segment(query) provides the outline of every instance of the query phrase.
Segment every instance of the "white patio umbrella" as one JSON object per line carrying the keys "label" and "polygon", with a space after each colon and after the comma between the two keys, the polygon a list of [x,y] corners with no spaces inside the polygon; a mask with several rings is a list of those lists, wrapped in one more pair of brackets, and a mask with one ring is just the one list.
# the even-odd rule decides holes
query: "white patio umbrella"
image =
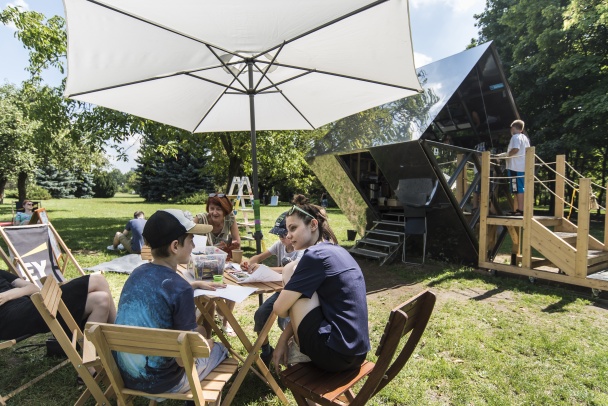
{"label": "white patio umbrella", "polygon": [[420,92],[421,88],[414,68],[407,0],[64,0],[68,32],[68,75],[65,93],[66,97],[133,114],[194,132],[251,131],[253,174],[254,208],[256,212],[256,244],[259,252],[261,238],[257,181],[256,130],[312,129],[355,113]]}

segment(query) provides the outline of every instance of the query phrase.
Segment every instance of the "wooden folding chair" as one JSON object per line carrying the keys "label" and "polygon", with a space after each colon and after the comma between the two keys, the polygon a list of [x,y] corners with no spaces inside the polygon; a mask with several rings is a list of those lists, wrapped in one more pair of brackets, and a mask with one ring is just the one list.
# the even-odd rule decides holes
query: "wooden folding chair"
{"label": "wooden folding chair", "polygon": [[[170,330],[97,323],[87,323],[85,333],[87,337],[94,345],[98,355],[108,375],[120,406],[130,404],[132,396],[186,400],[194,401],[197,406],[211,404],[219,405],[221,401],[221,393],[225,384],[237,370],[238,364],[234,358],[227,358],[201,381],[199,381],[194,358],[209,357],[209,348],[207,343],[199,333],[191,331]],[[111,351],[115,351],[152,356],[176,357],[182,359],[191,390],[186,393],[150,393],[126,388]]]}
{"label": "wooden folding chair", "polygon": [[[108,396],[112,395],[111,387],[104,393],[98,384],[104,379],[105,374],[101,365],[95,354],[93,345],[85,339],[83,333],[61,298],[62,292],[58,283],[54,278],[47,278],[41,291],[32,295],[31,299],[52,333],[74,367],[87,388],[74,405],[82,405],[90,396],[94,397],[98,404],[109,405]],[[71,333],[70,338],[59,321],[58,316],[59,315]],[[90,374],[87,368],[92,367],[96,370],[95,378]],[[82,357],[78,349],[82,350]]]}
{"label": "wooden folding chair", "polygon": [[[308,406],[306,398],[321,405],[353,405],[362,406],[366,404],[368,400],[388,384],[402,369],[412,354],[422,336],[434,307],[436,298],[434,294],[427,290],[398,306],[392,310],[376,353],[378,357],[376,364],[366,361],[356,370],[334,373],[321,370],[308,363],[296,364],[281,372],[281,378],[283,382],[291,391],[299,406]],[[367,377],[361,388],[355,396],[352,389],[363,377]],[[402,340],[409,333],[409,337],[395,359],[393,359]]]}

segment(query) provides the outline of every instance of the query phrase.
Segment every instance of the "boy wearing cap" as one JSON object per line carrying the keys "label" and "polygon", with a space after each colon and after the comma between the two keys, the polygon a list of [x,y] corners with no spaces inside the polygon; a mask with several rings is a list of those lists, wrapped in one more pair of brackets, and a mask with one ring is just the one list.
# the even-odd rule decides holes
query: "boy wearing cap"
{"label": "boy wearing cap", "polygon": [[[197,281],[190,283],[177,274],[177,264],[188,262],[193,247],[193,234],[205,234],[211,231],[211,225],[196,224],[185,216],[183,211],[174,209],[158,210],[151,216],[144,227],[143,235],[151,250],[153,260],[149,263],[137,267],[131,274],[124,285],[118,305],[116,324],[166,329],[197,331],[206,337],[205,329],[197,325],[193,297],[193,289],[204,289],[213,290],[226,285]],[[115,357],[126,387],[154,393],[168,392],[183,393],[189,390],[189,384],[180,361],[176,358],[147,356],[117,352]],[[227,350],[222,344],[207,340],[210,350],[210,357],[196,359],[197,370],[201,379],[214,369],[227,355]]]}
{"label": "boy wearing cap", "polygon": [[[249,262],[241,265],[244,270],[250,273],[257,269],[259,263],[274,255],[277,257],[277,266],[270,268],[282,274],[283,267],[289,263],[298,260],[302,255],[303,251],[296,251],[287,236],[286,219],[287,212],[283,212],[277,219],[274,226],[269,232],[279,236],[280,240],[276,242],[266,251],[251,258]],[[273,310],[273,306],[279,295],[278,291],[267,299],[256,311],[254,315],[254,331],[259,334]],[[272,358],[273,348],[269,343],[267,337],[262,347],[261,359],[267,366]],[[278,317],[277,322],[278,326],[283,330],[290,319]]]}

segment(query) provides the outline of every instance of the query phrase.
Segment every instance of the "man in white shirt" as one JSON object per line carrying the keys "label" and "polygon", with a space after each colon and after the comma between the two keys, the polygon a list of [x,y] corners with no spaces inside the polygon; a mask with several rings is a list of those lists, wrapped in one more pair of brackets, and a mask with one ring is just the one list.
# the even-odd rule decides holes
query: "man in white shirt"
{"label": "man in white shirt", "polygon": [[527,136],[523,132],[525,124],[522,120],[515,120],[511,125],[511,132],[512,136],[507,149],[507,155],[506,166],[508,171],[508,175],[513,178],[510,180],[512,192],[516,195],[517,208],[512,214],[523,215],[524,193],[525,154],[526,148],[530,147],[530,142]]}

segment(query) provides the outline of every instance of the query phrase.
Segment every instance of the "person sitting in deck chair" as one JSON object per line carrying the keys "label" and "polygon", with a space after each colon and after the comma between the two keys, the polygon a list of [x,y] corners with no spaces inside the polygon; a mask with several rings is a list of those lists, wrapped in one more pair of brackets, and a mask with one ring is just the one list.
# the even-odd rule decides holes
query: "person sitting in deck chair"
{"label": "person sitting in deck chair", "polygon": [[[36,285],[4,270],[0,270],[0,340],[9,340],[18,338],[22,336],[48,332],[49,328],[39,313],[29,296],[40,290]],[[62,298],[73,317],[75,321],[83,326],[89,321],[96,322],[113,323],[116,317],[116,310],[108,283],[101,274],[92,274],[73,279],[61,286]]]}

